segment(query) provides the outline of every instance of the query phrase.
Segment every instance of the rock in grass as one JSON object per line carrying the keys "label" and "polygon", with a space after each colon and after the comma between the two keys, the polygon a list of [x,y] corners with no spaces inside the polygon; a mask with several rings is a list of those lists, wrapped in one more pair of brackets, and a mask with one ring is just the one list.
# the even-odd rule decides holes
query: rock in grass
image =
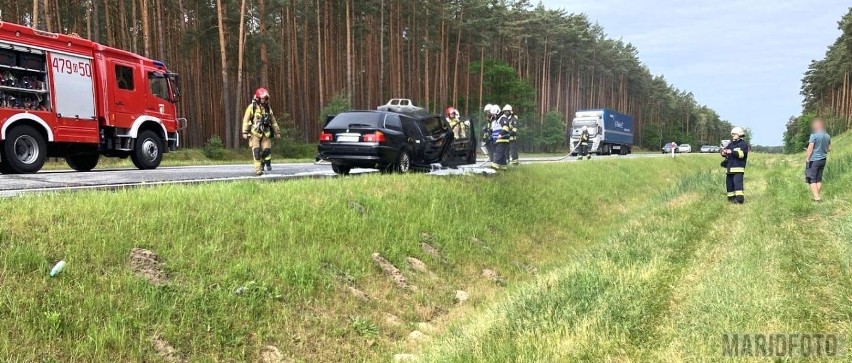
{"label": "rock in grass", "polygon": [[408,340],[415,342],[422,341],[428,339],[427,335],[418,330],[413,330],[408,336]]}
{"label": "rock in grass", "polygon": [[387,313],[385,313],[385,321],[388,325],[395,326],[399,326],[403,324],[403,322],[400,318],[393,314]]}
{"label": "rock in grass", "polygon": [[417,360],[417,356],[413,354],[403,353],[399,353],[401,354],[395,354],[393,360],[395,362],[416,362]]}
{"label": "rock in grass", "polygon": [[506,282],[503,278],[499,276],[495,270],[489,269],[483,269],[482,274],[482,276],[491,281],[501,286],[505,286]]}
{"label": "rock in grass", "polygon": [[133,248],[129,255],[129,264],[132,271],[137,275],[155,285],[163,285],[169,282],[169,278],[165,271],[161,258],[156,254],[149,250],[138,248]]}
{"label": "rock in grass", "polygon": [[261,363],[282,363],[289,362],[292,360],[285,359],[284,355],[280,351],[277,347],[271,345],[267,345],[262,349],[261,354]]}
{"label": "rock in grass", "polygon": [[431,324],[427,322],[421,322],[417,324],[417,327],[418,331],[430,334],[434,332],[435,331],[435,327]]}
{"label": "rock in grass", "polygon": [[158,356],[164,361],[170,363],[182,363],[186,361],[182,358],[181,358],[177,351],[169,342],[158,336],[153,338],[153,347]]}
{"label": "rock in grass", "polygon": [[398,268],[385,259],[378,253],[373,253],[372,258],[377,265],[391,278],[395,285],[402,289],[411,290],[415,290],[416,288],[408,283],[407,280]]}
{"label": "rock in grass", "polygon": [[365,302],[370,300],[369,296],[363,291],[355,287],[351,286],[347,286],[347,291],[353,296],[360,300]]}
{"label": "rock in grass", "polygon": [[435,247],[428,243],[422,241],[421,246],[422,250],[431,256],[438,259],[442,259],[443,258],[440,252]]}
{"label": "rock in grass", "polygon": [[456,303],[461,304],[465,302],[469,299],[469,295],[466,291],[460,290],[456,290],[455,297],[455,299]]}
{"label": "rock in grass", "polygon": [[430,271],[428,267],[425,263],[418,259],[413,257],[407,257],[406,260],[409,265],[412,269],[416,271],[424,274],[428,276],[433,279],[438,278],[434,273]]}

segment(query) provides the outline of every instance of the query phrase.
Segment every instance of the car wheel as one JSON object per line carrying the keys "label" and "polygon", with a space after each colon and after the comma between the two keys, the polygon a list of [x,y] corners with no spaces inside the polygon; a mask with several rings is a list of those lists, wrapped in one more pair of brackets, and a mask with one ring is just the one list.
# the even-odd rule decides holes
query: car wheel
{"label": "car wheel", "polygon": [[396,164],[394,166],[395,171],[403,174],[411,172],[411,158],[409,152],[406,150],[401,150],[398,157]]}
{"label": "car wheel", "polygon": [[139,133],[139,135],[135,142],[134,148],[130,156],[133,163],[138,169],[143,170],[156,169],[161,163],[163,156],[163,143],[160,137],[155,132],[148,130],[146,130]]}
{"label": "car wheel", "polygon": [[11,129],[7,134],[2,146],[3,158],[3,171],[9,173],[25,174],[38,172],[43,166],[47,157],[47,148],[45,139],[37,130],[30,126],[22,125]]}
{"label": "car wheel", "polygon": [[351,168],[352,167],[344,165],[336,164],[332,164],[332,169],[335,174],[344,176],[350,174]]}
{"label": "car wheel", "polygon": [[70,154],[65,157],[67,163],[73,170],[81,172],[86,172],[90,171],[96,167],[99,161],[100,154],[96,153],[78,153],[74,154]]}

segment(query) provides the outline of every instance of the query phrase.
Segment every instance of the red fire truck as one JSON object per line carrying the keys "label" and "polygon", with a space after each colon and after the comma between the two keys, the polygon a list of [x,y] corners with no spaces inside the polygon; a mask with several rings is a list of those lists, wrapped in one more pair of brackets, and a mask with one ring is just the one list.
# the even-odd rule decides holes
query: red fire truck
{"label": "red fire truck", "polygon": [[63,157],[74,170],[89,171],[96,166],[100,156],[130,158],[138,169],[153,169],[159,166],[164,153],[175,150],[180,146],[179,133],[186,125],[186,119],[177,117],[176,103],[180,100],[178,76],[168,70],[164,64],[129,52],[104,46],[78,37],[45,32],[6,22],[0,22],[0,170],[5,173],[34,173],[41,169],[47,157]]}

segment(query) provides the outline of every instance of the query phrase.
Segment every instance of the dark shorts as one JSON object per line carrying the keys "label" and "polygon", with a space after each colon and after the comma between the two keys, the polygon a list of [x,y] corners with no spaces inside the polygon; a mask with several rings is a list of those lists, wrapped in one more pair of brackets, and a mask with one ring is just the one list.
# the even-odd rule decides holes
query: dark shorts
{"label": "dark shorts", "polygon": [[813,161],[808,162],[805,172],[805,176],[807,184],[821,183],[823,178],[823,174],[826,164],[826,159]]}

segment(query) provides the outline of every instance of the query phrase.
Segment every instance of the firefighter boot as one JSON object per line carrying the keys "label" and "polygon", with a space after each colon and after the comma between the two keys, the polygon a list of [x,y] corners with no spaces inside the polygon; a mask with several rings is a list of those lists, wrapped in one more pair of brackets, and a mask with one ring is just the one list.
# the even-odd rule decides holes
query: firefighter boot
{"label": "firefighter boot", "polygon": [[254,161],[253,159],[255,175],[259,176],[263,175],[263,163],[261,159],[261,150],[258,148],[253,148],[252,153],[253,151],[253,155]]}

